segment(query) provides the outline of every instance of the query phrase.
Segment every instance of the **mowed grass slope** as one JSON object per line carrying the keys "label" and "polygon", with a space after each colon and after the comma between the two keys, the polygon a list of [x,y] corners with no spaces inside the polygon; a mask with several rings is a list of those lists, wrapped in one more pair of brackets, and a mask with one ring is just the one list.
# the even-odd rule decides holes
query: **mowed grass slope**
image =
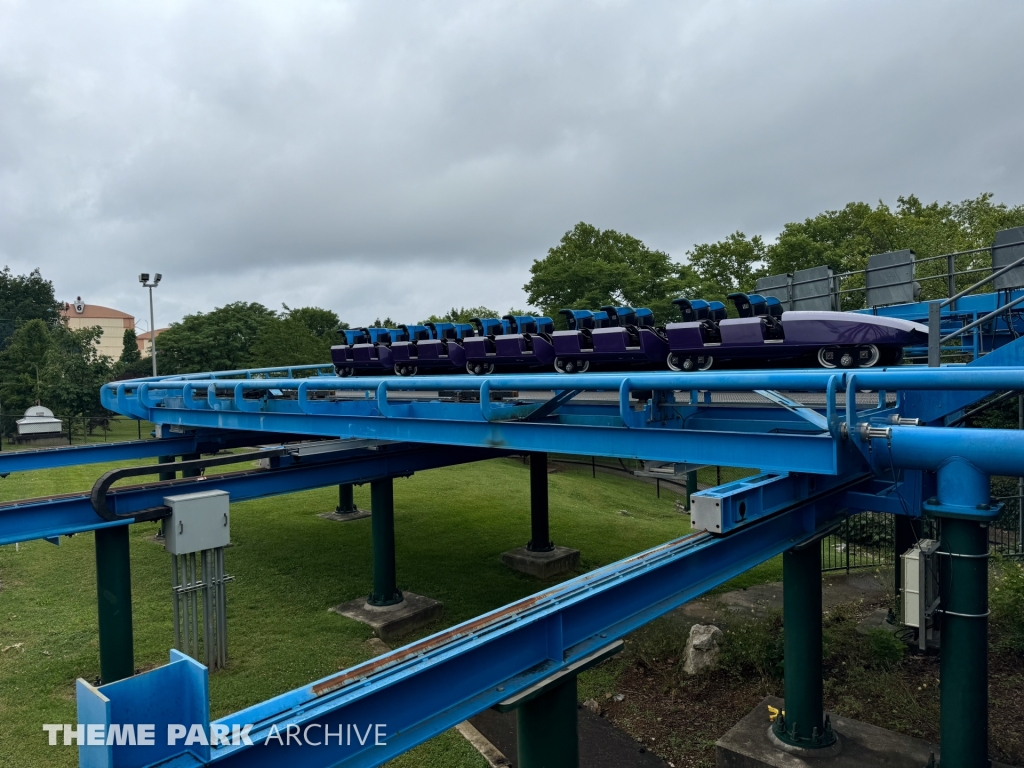
{"label": "mowed grass slope", "polygon": [[[216,718],[370,658],[369,628],[329,612],[328,607],[367,594],[371,585],[370,519],[338,524],[315,517],[338,503],[336,487],[232,505],[232,547],[226,553],[227,570],[237,578],[228,588],[229,668],[211,676],[211,711]],[[0,766],[77,766],[76,748],[47,746],[42,724],[75,722],[74,679],[98,677],[94,547],[91,533],[63,540],[59,549],[45,542],[0,547],[0,709]],[[421,634],[455,624],[537,591],[539,582],[504,568],[498,553],[523,544],[529,539],[529,468],[516,459],[505,459],[430,471],[395,481],[398,586],[442,600],[446,608],[442,622]],[[558,543],[581,549],[583,570],[615,561],[688,532],[688,518],[674,509],[675,494],[664,490],[657,500],[654,488],[629,479],[574,468],[549,475],[552,538]],[[143,669],[166,663],[172,639],[169,554],[148,540],[156,524],[133,525],[131,543],[136,668]],[[13,475],[0,481],[0,499],[8,500],[88,489],[109,464]],[[450,731],[397,760],[400,766],[485,766],[483,760],[457,735]],[[357,504],[369,507],[369,486],[355,489]]]}

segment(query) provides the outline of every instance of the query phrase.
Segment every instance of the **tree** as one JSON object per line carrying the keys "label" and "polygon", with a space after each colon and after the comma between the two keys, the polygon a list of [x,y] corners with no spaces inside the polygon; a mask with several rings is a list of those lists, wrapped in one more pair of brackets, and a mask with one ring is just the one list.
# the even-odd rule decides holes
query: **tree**
{"label": "tree", "polygon": [[302,307],[294,310],[282,303],[286,317],[296,320],[306,326],[314,336],[334,338],[338,331],[349,328],[348,324],[340,321],[335,312],[317,307]]}
{"label": "tree", "polygon": [[0,273],[0,348],[4,347],[14,333],[17,324],[35,319],[42,320],[48,327],[54,327],[59,324],[64,304],[56,300],[52,283],[42,277],[39,268],[26,275],[13,275],[9,267],[5,267]]}
{"label": "tree", "polygon": [[252,348],[253,361],[254,367],[270,367],[315,364],[328,364],[331,360],[330,348],[336,341],[335,333],[325,333],[319,336],[302,320],[293,313],[288,316],[270,319],[263,326]]}
{"label": "tree", "polygon": [[444,322],[462,324],[469,323],[472,318],[477,317],[483,318],[490,317],[497,317],[499,313],[484,306],[476,307],[462,307],[458,308],[452,307],[449,312],[443,315],[431,315],[419,324],[424,324],[429,322],[436,323],[440,323]]}
{"label": "tree", "polygon": [[0,400],[6,412],[20,414],[43,397],[41,373],[46,364],[46,357],[52,343],[51,336],[53,331],[44,320],[37,318],[21,324],[11,337],[8,346],[0,355],[0,375],[2,382],[0,389]]}
{"label": "tree", "polygon": [[694,296],[708,300],[724,301],[729,293],[736,291],[752,292],[757,278],[763,274],[763,264],[767,255],[767,248],[759,235],[749,239],[742,233],[738,231],[715,243],[698,245],[688,252],[689,264],[695,275],[697,284]]}
{"label": "tree", "polygon": [[46,353],[41,377],[43,381],[43,396],[49,407],[56,413],[68,416],[92,416],[103,412],[99,396],[100,389],[111,377],[111,362],[109,357],[99,354],[96,345],[102,333],[102,327],[70,329],[63,325],[59,325],[51,331],[49,348]]}
{"label": "tree", "polygon": [[126,366],[137,362],[142,358],[138,345],[137,335],[134,329],[129,328],[124,331],[123,340],[122,352],[118,361]]}
{"label": "tree", "polygon": [[258,303],[235,302],[206,313],[201,312],[186,316],[180,322],[174,323],[158,337],[158,366],[161,374],[240,369],[254,366],[254,345],[264,327],[277,316],[275,312]]}
{"label": "tree", "polygon": [[670,301],[693,284],[689,268],[672,262],[666,253],[650,249],[637,238],[611,230],[601,230],[582,221],[563,236],[558,245],[549,249],[546,258],[533,262],[530,281],[524,286],[529,302],[550,316],[557,317],[558,310],[564,308],[596,309],[603,305],[611,304],[649,307],[654,311],[656,319],[663,322],[674,316]]}

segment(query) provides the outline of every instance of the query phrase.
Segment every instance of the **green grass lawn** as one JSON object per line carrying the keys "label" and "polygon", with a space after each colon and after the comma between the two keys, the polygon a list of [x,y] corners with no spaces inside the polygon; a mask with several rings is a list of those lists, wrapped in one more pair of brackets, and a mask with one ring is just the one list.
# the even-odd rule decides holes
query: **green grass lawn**
{"label": "green grass lawn", "polygon": [[[237,578],[228,588],[229,667],[210,676],[212,714],[216,718],[370,658],[367,627],[327,611],[330,606],[367,594],[371,585],[370,519],[338,524],[315,517],[338,503],[336,487],[236,504],[232,510],[232,547],[226,553],[227,570]],[[0,548],[0,766],[78,765],[75,747],[48,748],[41,724],[75,722],[75,678],[96,679],[98,662],[93,535],[87,534],[63,540],[59,549],[43,541]],[[506,569],[499,561],[499,552],[524,544],[529,537],[529,469],[516,459],[506,459],[430,471],[395,481],[398,586],[444,601],[443,621],[422,634],[465,620],[537,591],[539,582]],[[688,518],[675,509],[676,494],[663,488],[660,500],[653,489],[630,478],[600,473],[592,480],[589,468],[580,467],[549,474],[552,537],[556,543],[581,549],[583,570],[606,564],[688,532]],[[170,554],[148,540],[156,524],[133,525],[131,542],[136,667],[147,668],[166,663],[171,642]],[[97,476],[117,465],[105,464],[13,475],[0,481],[0,499],[7,500],[89,489]],[[485,766],[484,761],[456,733],[448,732],[391,763],[400,766]],[[369,507],[369,486],[355,489],[357,504]]]}

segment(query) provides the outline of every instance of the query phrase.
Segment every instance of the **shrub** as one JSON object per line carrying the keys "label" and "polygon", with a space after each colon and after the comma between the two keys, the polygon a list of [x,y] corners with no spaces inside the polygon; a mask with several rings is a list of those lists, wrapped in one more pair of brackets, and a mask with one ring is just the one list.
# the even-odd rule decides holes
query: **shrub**
{"label": "shrub", "polygon": [[991,635],[993,646],[997,649],[1024,655],[1024,567],[1021,563],[997,559],[994,563],[991,580],[990,601],[992,631]]}

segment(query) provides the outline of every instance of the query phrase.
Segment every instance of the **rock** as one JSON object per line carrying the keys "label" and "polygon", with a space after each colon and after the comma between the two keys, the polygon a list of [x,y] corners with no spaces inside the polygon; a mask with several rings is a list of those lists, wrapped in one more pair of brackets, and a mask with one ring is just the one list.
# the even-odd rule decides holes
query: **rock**
{"label": "rock", "polygon": [[582,706],[593,713],[599,715],[601,710],[600,706],[596,700],[591,698],[584,701]]}
{"label": "rock", "polygon": [[624,695],[620,693],[614,695],[613,698],[614,701],[619,702],[623,701],[625,697],[624,696]]}
{"label": "rock", "polygon": [[621,509],[618,514],[622,516],[632,516],[627,510],[623,509]]}
{"label": "rock", "polygon": [[716,666],[720,652],[720,645],[723,635],[722,631],[714,625],[695,624],[691,627],[689,636],[685,647],[683,669],[687,674],[695,675]]}

